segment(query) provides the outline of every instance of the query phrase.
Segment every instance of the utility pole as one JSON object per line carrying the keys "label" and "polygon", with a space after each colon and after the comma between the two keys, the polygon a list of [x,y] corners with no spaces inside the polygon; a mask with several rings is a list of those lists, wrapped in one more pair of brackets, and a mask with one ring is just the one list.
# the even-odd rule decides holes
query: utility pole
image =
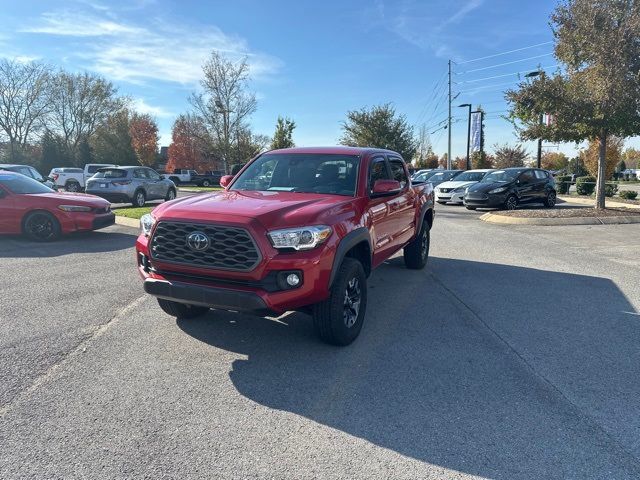
{"label": "utility pole", "polygon": [[452,84],[451,59],[448,62],[448,121],[447,125],[448,133],[448,140],[447,163],[447,169],[451,171],[451,143],[452,133],[451,129],[452,125]]}

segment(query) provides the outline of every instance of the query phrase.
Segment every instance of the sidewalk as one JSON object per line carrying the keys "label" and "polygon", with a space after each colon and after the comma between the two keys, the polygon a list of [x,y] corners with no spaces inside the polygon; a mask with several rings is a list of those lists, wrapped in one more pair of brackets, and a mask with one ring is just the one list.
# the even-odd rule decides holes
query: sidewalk
{"label": "sidewalk", "polygon": [[[557,198],[569,203],[579,204],[582,205],[595,206],[595,199],[589,198],[581,198],[572,196],[562,195],[558,195]],[[613,200],[607,198],[605,204],[608,207],[623,208],[640,209],[640,205],[621,202]]]}

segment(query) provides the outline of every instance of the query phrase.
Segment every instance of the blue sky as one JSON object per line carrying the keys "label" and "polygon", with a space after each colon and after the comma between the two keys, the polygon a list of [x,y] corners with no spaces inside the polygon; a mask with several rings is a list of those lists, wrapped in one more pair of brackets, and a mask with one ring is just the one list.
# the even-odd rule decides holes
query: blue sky
{"label": "blue sky", "polygon": [[[250,121],[255,132],[272,135],[277,115],[289,116],[297,122],[294,140],[299,145],[329,145],[337,143],[346,111],[389,101],[415,125],[427,124],[436,153],[446,152],[446,130],[438,129],[446,114],[446,67],[448,59],[454,59],[454,93],[461,92],[455,103],[482,104],[487,112],[486,142],[489,147],[497,142],[516,142],[512,127],[499,116],[507,111],[501,90],[519,81],[514,72],[535,70],[538,65],[555,69],[548,18],[555,5],[555,1],[515,2],[510,0],[356,1],[199,1],[138,0],[120,1],[94,0],[6,2],[0,13],[0,52],[1,56],[44,61],[71,71],[87,70],[99,73],[115,83],[121,93],[132,97],[138,110],[152,114],[159,122],[162,144],[168,146],[173,118],[189,109],[188,95],[199,87],[202,63],[213,49],[219,49],[233,58],[248,57],[252,74],[251,87],[258,97],[258,109]],[[463,156],[466,148],[466,110],[454,107],[453,154]],[[573,145],[564,145],[562,151],[573,152]],[[523,49],[504,55],[493,55]]]}

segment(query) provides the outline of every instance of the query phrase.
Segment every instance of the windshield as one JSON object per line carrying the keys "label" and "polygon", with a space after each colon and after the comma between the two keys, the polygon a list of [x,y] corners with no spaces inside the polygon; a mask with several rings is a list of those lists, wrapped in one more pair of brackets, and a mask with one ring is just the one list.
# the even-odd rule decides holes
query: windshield
{"label": "windshield", "polygon": [[494,172],[491,172],[482,178],[481,182],[484,183],[507,182],[512,182],[521,171],[511,171],[499,170]]}
{"label": "windshield", "polygon": [[127,176],[127,171],[119,169],[102,169],[96,173],[92,178],[123,178]]}
{"label": "windshield", "polygon": [[333,194],[355,196],[358,167],[360,159],[356,156],[325,154],[266,154],[255,160],[237,179],[230,190],[239,191],[284,191],[291,192]]}
{"label": "windshield", "polygon": [[421,182],[421,181],[425,181],[432,177],[434,175],[438,173],[438,171],[432,170],[432,171],[420,173],[414,178],[412,178],[412,181]]}
{"label": "windshield", "polygon": [[457,171],[446,171],[442,172],[443,171],[439,172],[434,172],[436,173],[429,178],[428,176],[430,182],[440,182],[449,180],[456,176],[459,172]]}
{"label": "windshield", "polygon": [[53,193],[52,189],[34,179],[18,174],[6,174],[0,173],[0,184],[7,188],[10,191],[15,194],[28,194]]}
{"label": "windshield", "polygon": [[478,182],[485,176],[487,172],[478,172],[466,171],[468,172],[464,172],[459,175],[455,177],[455,181],[471,181]]}

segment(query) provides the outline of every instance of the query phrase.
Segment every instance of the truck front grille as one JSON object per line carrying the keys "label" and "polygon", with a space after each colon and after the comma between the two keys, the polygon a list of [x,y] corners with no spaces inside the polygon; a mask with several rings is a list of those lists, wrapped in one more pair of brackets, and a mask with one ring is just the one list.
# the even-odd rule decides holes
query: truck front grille
{"label": "truck front grille", "polygon": [[224,270],[243,271],[249,271],[255,268],[261,259],[260,253],[252,237],[244,228],[215,224],[205,224],[161,221],[156,226],[150,245],[151,258],[158,261]]}

